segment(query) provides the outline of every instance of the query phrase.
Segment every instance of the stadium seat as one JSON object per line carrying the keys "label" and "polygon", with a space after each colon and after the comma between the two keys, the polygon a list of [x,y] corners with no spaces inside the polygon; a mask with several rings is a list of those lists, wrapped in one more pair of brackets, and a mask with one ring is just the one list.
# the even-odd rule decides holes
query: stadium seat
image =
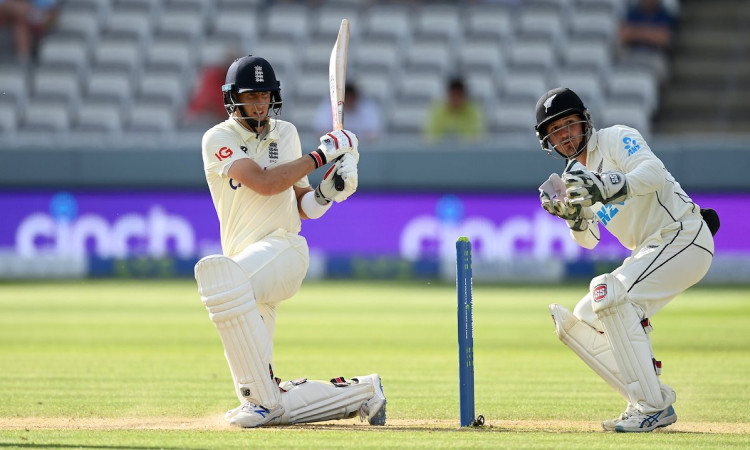
{"label": "stadium seat", "polygon": [[563,64],[570,67],[589,67],[602,75],[607,73],[612,64],[612,51],[610,47],[606,42],[596,39],[585,39],[581,40],[571,40],[564,46],[562,54]]}
{"label": "stadium seat", "polygon": [[308,36],[309,28],[309,24],[308,19],[309,13],[306,7],[302,4],[287,5],[278,3],[273,5],[267,12],[266,25],[264,37],[273,38],[277,36],[293,36],[300,44]]}
{"label": "stadium seat", "polygon": [[524,9],[519,15],[517,19],[517,36],[520,38],[536,38],[541,37],[545,39],[549,42],[558,45],[563,45],[566,36],[565,23],[563,16],[552,10],[548,10]]}
{"label": "stadium seat", "polygon": [[546,92],[549,90],[549,86],[546,72],[520,70],[511,70],[500,80],[502,97],[509,97],[521,101],[526,101],[533,104]]}
{"label": "stadium seat", "polygon": [[401,59],[402,53],[396,42],[386,39],[379,39],[365,38],[357,43],[357,50],[349,55],[349,63],[354,65],[361,74],[370,70],[383,70],[390,71],[394,70],[397,65],[401,64]]}
{"label": "stadium seat", "polygon": [[508,61],[514,68],[532,69],[547,73],[557,64],[557,54],[552,43],[548,43],[543,41],[532,40],[530,41],[518,41],[511,46],[508,55]]}
{"label": "stadium seat", "polygon": [[200,10],[168,10],[163,13],[156,27],[156,32],[160,34],[175,36],[180,36],[187,40],[191,40],[204,34],[205,20]]}
{"label": "stadium seat", "polygon": [[96,66],[100,68],[116,68],[127,71],[132,74],[140,67],[142,59],[140,44],[135,40],[110,37],[104,37],[96,46],[94,52],[94,61]]}
{"label": "stadium seat", "polygon": [[194,52],[190,42],[182,39],[168,38],[170,39],[160,39],[153,42],[146,48],[145,55],[145,61],[147,66],[152,69],[183,71],[193,64],[193,56]]}
{"label": "stadium seat", "polygon": [[79,39],[68,39],[57,38],[44,40],[39,51],[39,62],[43,65],[55,65],[61,67],[73,68],[77,73],[82,74],[88,69],[89,61],[89,56],[86,43]]}
{"label": "stadium seat", "polygon": [[18,125],[17,107],[13,104],[4,102],[0,102],[0,131],[4,134],[9,134],[15,132]]}
{"label": "stadium seat", "polygon": [[259,22],[257,18],[257,12],[252,8],[248,7],[236,11],[218,8],[212,24],[208,25],[212,31],[212,34],[226,36],[230,36],[238,41],[251,43],[255,42],[260,34],[258,31]]}
{"label": "stadium seat", "polygon": [[342,19],[347,18],[350,23],[350,40],[356,40],[361,33],[362,27],[362,23],[360,19],[360,8],[355,5],[351,5],[335,3],[325,3],[315,9],[314,16],[311,20],[309,32],[311,36],[318,38],[325,38],[329,39],[332,47],[337,36]]}
{"label": "stadium seat", "polygon": [[628,96],[634,98],[645,107],[649,111],[653,113],[658,105],[658,83],[655,75],[648,70],[640,69],[630,69],[626,67],[618,66],[611,73],[607,78],[608,82],[607,88],[609,95],[623,97]]}
{"label": "stadium seat", "polygon": [[67,70],[63,70],[57,67],[40,67],[33,73],[32,84],[32,91],[35,98],[39,100],[59,100],[63,101],[68,105],[75,103],[80,99],[81,86],[78,75],[75,71]]}
{"label": "stadium seat", "polygon": [[149,102],[139,102],[132,106],[129,112],[129,119],[127,123],[127,129],[134,132],[144,131],[145,132],[166,132],[174,130],[177,116],[174,110],[169,105]]}
{"label": "stadium seat", "polygon": [[42,98],[32,100],[27,107],[23,120],[21,124],[21,128],[28,131],[47,132],[60,132],[68,130],[70,125],[70,119],[69,110],[66,104]]}
{"label": "stadium seat", "polygon": [[4,99],[10,97],[17,106],[23,104],[28,95],[28,85],[25,72],[21,69],[15,66],[2,66],[0,69],[0,90]]}
{"label": "stadium seat", "polygon": [[133,97],[133,91],[130,73],[124,71],[98,70],[91,74],[86,84],[86,93],[87,97],[100,100],[111,100],[123,103],[127,103],[131,101]]}
{"label": "stadium seat", "polygon": [[404,55],[406,70],[418,70],[423,71],[428,70],[443,74],[450,69],[454,69],[455,61],[451,49],[446,42],[431,40],[426,40],[420,39],[414,41],[408,48]]}
{"label": "stadium seat", "polygon": [[113,11],[108,20],[105,29],[107,33],[119,36],[131,36],[137,38],[139,42],[146,44],[150,39],[152,31],[153,19],[151,14],[146,11],[140,10],[132,11]]}
{"label": "stadium seat", "polygon": [[466,11],[466,23],[465,27],[466,37],[477,38],[490,38],[499,44],[501,41],[512,39],[514,32],[513,14],[509,8],[503,5],[484,4],[474,6]]}
{"label": "stadium seat", "polygon": [[392,99],[394,88],[394,84],[389,73],[384,71],[360,71],[358,76],[350,78],[359,88],[363,95],[372,98],[382,105],[388,104]]}
{"label": "stadium seat", "polygon": [[414,27],[414,36],[424,38],[437,39],[444,42],[455,42],[463,36],[461,16],[457,7],[452,6],[445,4],[440,4],[430,7],[424,7],[417,9]]}
{"label": "stadium seat", "polygon": [[426,124],[431,103],[411,102],[399,103],[398,107],[393,108],[385,115],[389,132],[399,135],[410,136],[420,136]]}
{"label": "stadium seat", "polygon": [[79,131],[94,131],[117,132],[121,130],[122,115],[121,108],[118,104],[112,103],[88,103],[81,106],[77,112],[77,119],[73,128]]}
{"label": "stadium seat", "polygon": [[554,87],[567,87],[579,94],[587,108],[599,111],[604,102],[605,94],[605,90],[598,74],[594,72],[583,69],[567,68],[562,68],[554,74]]}
{"label": "stadium seat", "polygon": [[619,26],[619,18],[611,12],[604,10],[599,10],[585,11],[576,11],[570,18],[571,39],[580,38],[598,39],[611,44],[616,37]]}
{"label": "stadium seat", "polygon": [[399,101],[406,101],[429,102],[437,100],[444,95],[446,82],[444,77],[439,72],[429,71],[417,71],[405,73],[401,79],[398,91],[398,95]]}
{"label": "stadium seat", "polygon": [[365,36],[369,38],[381,38],[385,37],[397,41],[403,41],[410,38],[412,33],[410,10],[408,7],[401,5],[381,5],[375,4],[368,9],[364,14],[364,19],[363,23],[365,30]]}
{"label": "stadium seat", "polygon": [[328,70],[332,48],[335,41],[335,36],[332,38],[328,36],[323,36],[321,37],[311,38],[306,44],[302,53],[301,60],[302,71],[309,70],[317,71],[324,70]]}
{"label": "stadium seat", "polygon": [[328,72],[327,67],[323,70],[317,71],[310,71],[300,75],[295,79],[294,84],[295,99],[302,102],[316,102],[329,95]]}
{"label": "stadium seat", "polygon": [[186,100],[186,90],[182,79],[179,73],[168,71],[150,71],[143,74],[139,77],[139,86],[137,90],[139,98],[157,101],[164,101],[176,109],[181,108]]}
{"label": "stadium seat", "polygon": [[490,115],[490,130],[494,132],[503,133],[534,133],[534,126],[536,122],[535,113],[535,104],[527,102],[521,102],[509,100],[505,100],[501,98],[498,102],[494,110]]}
{"label": "stadium seat", "polygon": [[615,125],[625,125],[637,129],[647,140],[650,136],[650,115],[648,110],[636,103],[624,103],[608,101],[605,106],[602,112],[601,127],[605,127]]}
{"label": "stadium seat", "polygon": [[463,73],[470,73],[474,71],[480,71],[498,73],[504,69],[505,63],[501,48],[493,41],[485,39],[473,40],[468,41],[457,55],[461,63],[461,68]]}
{"label": "stadium seat", "polygon": [[92,6],[77,8],[66,6],[60,13],[54,26],[53,33],[58,34],[64,37],[78,37],[83,39],[88,44],[94,44],[99,35],[102,20],[104,16],[100,13]]}

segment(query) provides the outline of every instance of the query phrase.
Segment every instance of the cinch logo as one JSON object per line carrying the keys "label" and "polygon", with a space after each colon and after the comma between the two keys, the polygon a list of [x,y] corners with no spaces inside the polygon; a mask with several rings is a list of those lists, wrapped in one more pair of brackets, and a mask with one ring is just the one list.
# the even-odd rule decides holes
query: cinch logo
{"label": "cinch logo", "polygon": [[596,286],[593,290],[593,294],[594,300],[595,302],[599,302],[605,298],[607,294],[607,288],[606,284],[601,284]]}
{"label": "cinch logo", "polygon": [[625,148],[628,152],[628,156],[630,156],[636,152],[641,149],[641,147],[637,142],[636,140],[629,137],[624,137],[623,140],[624,145],[625,143]]}
{"label": "cinch logo", "polygon": [[222,147],[215,155],[218,160],[221,161],[232,156],[233,152],[230,148],[226,147]]}

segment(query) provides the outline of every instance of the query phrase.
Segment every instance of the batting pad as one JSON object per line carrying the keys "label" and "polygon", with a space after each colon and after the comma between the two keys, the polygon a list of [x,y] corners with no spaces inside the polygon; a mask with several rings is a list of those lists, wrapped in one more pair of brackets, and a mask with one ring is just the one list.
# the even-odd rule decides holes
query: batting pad
{"label": "batting pad", "polygon": [[591,285],[593,310],[601,322],[607,339],[611,347],[613,355],[626,387],[630,404],[642,412],[660,411],[672,404],[673,399],[667,403],[662,391],[662,386],[656,374],[649,336],[641,324],[642,319],[635,304],[629,301],[625,286],[612,274],[604,274],[592,280]]}
{"label": "batting pad", "polygon": [[375,388],[369,376],[350,380],[347,386],[336,386],[330,382],[316,381],[310,381],[303,379],[282,383],[280,387],[287,391],[280,395],[285,412],[281,419],[280,424],[306,423],[347,418],[351,417],[357,413],[366,401],[375,395]]}
{"label": "batting pad", "polygon": [[246,399],[270,409],[280,402],[280,391],[271,374],[272,343],[267,330],[258,311],[256,302],[247,276],[238,264],[229,258],[217,255],[202,258],[195,266],[195,275],[202,300],[219,333],[235,384],[240,401]]}
{"label": "batting pad", "polygon": [[569,311],[560,305],[552,304],[549,308],[555,324],[555,331],[561,341],[570,348],[591,368],[626,400],[629,400],[629,395],[610,347],[605,336],[587,323],[580,320]]}

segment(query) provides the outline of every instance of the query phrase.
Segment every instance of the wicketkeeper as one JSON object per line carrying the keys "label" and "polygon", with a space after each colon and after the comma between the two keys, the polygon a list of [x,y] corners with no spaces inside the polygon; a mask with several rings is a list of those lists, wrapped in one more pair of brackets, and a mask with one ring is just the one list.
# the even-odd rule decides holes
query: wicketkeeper
{"label": "wicketkeeper", "polygon": [[[386,400],[378,373],[350,378],[336,377],[329,382],[311,381],[304,378],[283,382],[274,376],[272,359],[276,309],[278,304],[296,293],[305,277],[309,262],[307,241],[300,235],[301,219],[317,219],[329,210],[333,202],[342,202],[355,192],[357,185],[358,142],[356,136],[348,130],[333,131],[321,137],[319,148],[303,156],[297,130],[291,123],[278,119],[282,103],[279,83],[269,62],[255,55],[238,58],[229,68],[222,91],[229,118],[206,132],[202,142],[202,154],[206,178],[219,219],[223,254],[204,257],[195,265],[195,275],[202,300],[221,338],[240,405],[224,415],[233,426],[250,427],[330,420],[351,417],[358,413],[372,425],[384,425]],[[315,190],[310,186],[307,174],[327,164],[333,164]],[[335,190],[333,173],[338,173],[344,181],[343,191]]]}
{"label": "wicketkeeper", "polygon": [[713,236],[719,227],[718,217],[713,210],[702,210],[694,203],[651,150],[639,132],[627,126],[617,125],[599,130],[594,128],[589,114],[579,96],[567,88],[556,88],[542,96],[536,106],[536,132],[543,150],[553,156],[560,156],[568,161],[562,176],[553,173],[540,188],[541,203],[544,210],[567,221],[572,238],[581,246],[592,250],[600,240],[600,224],[633,253],[614,271],[596,277],[591,281],[589,291],[571,312],[556,303],[549,306],[559,338],[627,401],[627,407],[619,417],[601,422],[605,431],[642,432],[669,425],[678,420],[673,407],[676,397],[674,389],[660,382],[661,362],[654,358],[650,337],[651,318],[677,295],[702,279],[712,262],[714,250]]}

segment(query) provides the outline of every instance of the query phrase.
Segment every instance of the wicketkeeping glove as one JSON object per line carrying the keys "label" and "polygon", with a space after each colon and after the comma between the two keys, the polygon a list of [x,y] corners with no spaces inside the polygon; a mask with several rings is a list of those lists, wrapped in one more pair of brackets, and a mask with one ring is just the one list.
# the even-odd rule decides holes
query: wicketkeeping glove
{"label": "wicketkeeping glove", "polygon": [[339,130],[330,132],[320,138],[321,143],[317,149],[309,154],[314,161],[317,168],[332,162],[343,155],[348,153],[353,155],[357,163],[359,159],[358,148],[358,140],[356,136],[353,132],[346,130]]}
{"label": "wicketkeeping glove", "polygon": [[[358,178],[357,163],[355,157],[348,153],[343,155],[326,173],[322,181],[315,190],[315,198],[318,203],[322,205],[326,205],[333,201],[339,203],[345,200],[355,192],[358,186]],[[338,174],[344,180],[344,189],[340,191],[336,190],[334,183],[334,174]]]}
{"label": "wicketkeeping glove", "polygon": [[592,172],[585,169],[575,169],[563,174],[563,180],[567,188],[566,191],[567,197],[571,205],[584,207],[593,205],[598,202],[604,204],[623,202],[627,197],[628,190],[626,177],[623,173],[615,171],[600,173]]}
{"label": "wicketkeeping glove", "polygon": [[546,182],[539,187],[541,204],[544,209],[551,214],[566,220],[570,228],[576,231],[583,231],[588,228],[588,223],[593,217],[593,212],[591,208],[571,205],[567,198],[565,185],[561,178],[556,173],[552,173]]}

